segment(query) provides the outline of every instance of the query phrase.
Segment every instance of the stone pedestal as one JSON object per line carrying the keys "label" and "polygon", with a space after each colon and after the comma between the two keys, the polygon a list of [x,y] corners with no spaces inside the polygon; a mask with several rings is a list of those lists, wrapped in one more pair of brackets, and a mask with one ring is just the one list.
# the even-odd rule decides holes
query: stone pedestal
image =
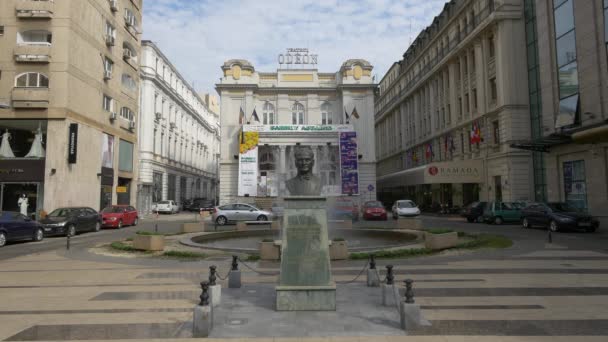
{"label": "stone pedestal", "polygon": [[221,285],[219,284],[215,284],[217,285],[209,286],[209,298],[210,298],[209,302],[211,306],[215,307],[220,305],[221,299]]}
{"label": "stone pedestal", "polygon": [[198,223],[186,223],[182,224],[181,232],[184,233],[202,232],[204,229],[204,228],[203,224],[196,222]]}
{"label": "stone pedestal", "polygon": [[392,285],[388,285],[383,283],[383,284],[379,285],[381,286],[382,294],[382,305],[385,306],[395,306],[397,305],[395,301],[396,294],[394,293],[395,289]]}
{"label": "stone pedestal", "polygon": [[282,236],[281,269],[279,284],[276,288],[276,309],[280,311],[323,310],[336,310],[336,288],[331,276],[329,246],[325,198],[313,197],[287,197],[285,201],[284,222]]}
{"label": "stone pedestal", "polygon": [[348,249],[346,241],[332,241],[329,248],[330,254],[330,259],[333,260],[344,260],[348,259],[349,256]]}
{"label": "stone pedestal", "polygon": [[405,330],[412,329],[416,327],[421,325],[422,321],[419,305],[415,304],[409,304],[401,301],[399,306],[400,318],[400,324],[402,329]]}
{"label": "stone pedestal", "polygon": [[276,261],[280,259],[280,246],[273,241],[265,242],[264,241],[259,243],[260,251],[260,259],[263,260],[269,260]]}
{"label": "stone pedestal", "polygon": [[440,234],[433,234],[425,231],[425,247],[429,249],[436,250],[444,249],[449,248],[456,246],[459,242],[458,237],[458,232],[452,232]]}
{"label": "stone pedestal", "polygon": [[160,251],[164,250],[164,235],[142,235],[136,234],[133,240],[133,246],[135,249],[149,251]]}
{"label": "stone pedestal", "polygon": [[236,225],[236,230],[238,231],[242,231],[247,230],[247,224],[244,222],[237,222]]}
{"label": "stone pedestal", "polygon": [[211,333],[213,326],[213,310],[211,306],[200,306],[198,305],[194,307],[193,320],[193,338],[203,338],[208,337]]}
{"label": "stone pedestal", "polygon": [[380,280],[378,276],[378,273],[376,269],[368,269],[367,272],[367,286],[370,287],[378,287],[380,284]]}
{"label": "stone pedestal", "polygon": [[240,288],[241,286],[241,272],[237,270],[238,271],[234,271],[234,270],[230,272],[228,282],[228,287],[231,288]]}
{"label": "stone pedestal", "polygon": [[276,230],[280,230],[281,228],[281,222],[279,221],[272,221],[271,224],[271,229]]}

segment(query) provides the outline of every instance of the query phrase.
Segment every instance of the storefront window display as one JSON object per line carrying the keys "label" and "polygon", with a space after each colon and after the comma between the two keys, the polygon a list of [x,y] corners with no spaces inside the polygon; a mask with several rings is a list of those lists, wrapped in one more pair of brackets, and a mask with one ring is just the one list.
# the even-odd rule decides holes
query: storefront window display
{"label": "storefront window display", "polygon": [[564,162],[563,164],[564,186],[565,200],[574,207],[583,210],[587,211],[587,199],[585,175],[585,164],[584,160],[574,161]]}
{"label": "storefront window display", "polygon": [[45,158],[46,133],[47,129],[47,122],[39,120],[0,120],[0,159],[25,158],[38,159]]}

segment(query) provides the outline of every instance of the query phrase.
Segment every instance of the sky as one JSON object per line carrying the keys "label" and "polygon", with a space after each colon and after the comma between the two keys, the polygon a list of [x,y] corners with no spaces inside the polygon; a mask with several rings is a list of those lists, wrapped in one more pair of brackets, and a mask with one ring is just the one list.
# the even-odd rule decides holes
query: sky
{"label": "sky", "polygon": [[337,72],[344,61],[354,58],[363,58],[374,66],[373,74],[378,82],[393,63],[401,59],[404,52],[422,29],[431,24],[434,17],[440,13],[447,0],[144,0],[143,39],[153,41],[170,60],[184,78],[200,93],[208,92],[215,93],[215,85],[222,75],[221,67],[227,59],[245,59],[250,61],[257,71],[274,72],[278,67],[278,55],[284,53],[287,48],[308,48],[310,53],[318,55],[318,68],[320,72]]}

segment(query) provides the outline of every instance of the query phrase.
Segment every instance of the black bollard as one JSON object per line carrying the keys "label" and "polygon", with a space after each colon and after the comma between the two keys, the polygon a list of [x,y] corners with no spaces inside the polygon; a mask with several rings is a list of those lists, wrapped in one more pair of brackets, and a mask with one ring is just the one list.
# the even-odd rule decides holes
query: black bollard
{"label": "black bollard", "polygon": [[376,269],[376,265],[375,261],[374,256],[372,253],[370,256],[369,267],[369,269]]}
{"label": "black bollard", "polygon": [[217,266],[213,265],[209,267],[210,271],[209,278],[209,286],[213,286],[216,285],[216,267]]}
{"label": "black bollard", "polygon": [[386,268],[386,273],[387,271],[386,278],[386,285],[392,285],[394,284],[393,265],[387,265]]}
{"label": "black bollard", "polygon": [[234,255],[232,257],[232,265],[231,263],[232,269],[230,270],[234,271],[238,271],[238,256]]}
{"label": "black bollard", "polygon": [[155,233],[158,233],[158,224],[155,224]]}
{"label": "black bollard", "polygon": [[415,303],[414,298],[414,294],[412,286],[413,286],[413,280],[411,279],[407,279],[403,282],[405,282],[405,303],[411,304]]}
{"label": "black bollard", "polygon": [[551,244],[552,244],[552,233],[551,229],[548,229],[548,243]]}
{"label": "black bollard", "polygon": [[199,305],[202,306],[208,306],[209,304],[209,296],[208,292],[209,288],[209,283],[208,281],[204,281],[200,283],[202,290],[202,292],[199,298],[200,298],[200,302]]}
{"label": "black bollard", "polygon": [[66,236],[66,250],[70,250],[70,241],[71,237],[69,233]]}

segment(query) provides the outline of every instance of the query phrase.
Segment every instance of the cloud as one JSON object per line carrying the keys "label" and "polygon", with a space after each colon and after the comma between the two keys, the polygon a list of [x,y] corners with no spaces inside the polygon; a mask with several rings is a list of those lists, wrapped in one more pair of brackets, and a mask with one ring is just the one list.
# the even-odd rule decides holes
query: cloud
{"label": "cloud", "polygon": [[400,58],[410,43],[425,26],[429,25],[442,8],[446,0],[330,0],[317,1],[307,0],[144,0],[143,38],[155,42],[188,81],[200,92],[212,92],[221,75],[220,65],[227,59],[240,58],[249,60],[258,71],[272,72],[278,67],[277,56],[289,47],[304,47],[319,55],[318,69],[323,72],[336,72],[345,60],[352,58],[364,58],[375,66],[374,73],[380,79],[391,65]]}

